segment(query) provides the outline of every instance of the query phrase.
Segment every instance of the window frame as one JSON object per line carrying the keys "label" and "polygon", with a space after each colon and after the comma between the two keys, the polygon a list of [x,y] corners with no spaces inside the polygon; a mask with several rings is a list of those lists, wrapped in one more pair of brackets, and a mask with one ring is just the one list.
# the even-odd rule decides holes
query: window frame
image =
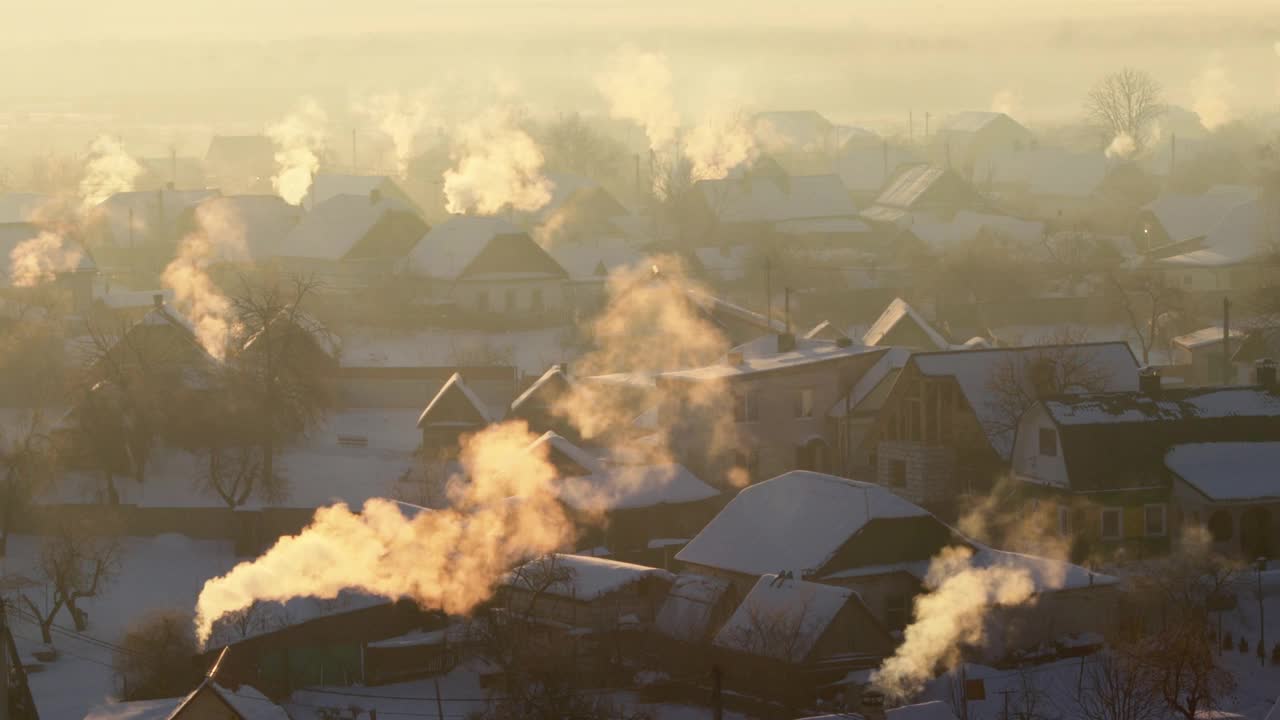
{"label": "window frame", "polygon": [[734,401],[734,418],[736,423],[753,423],[759,421],[759,410],[753,392],[749,390],[740,390],[733,393]]}
{"label": "window frame", "polygon": [[1059,504],[1057,507],[1057,527],[1059,536],[1064,537],[1070,537],[1074,531],[1073,515],[1072,510],[1068,505]]}
{"label": "window frame", "polygon": [[[1104,540],[1121,540],[1124,536],[1124,517],[1123,508],[1117,507],[1104,507],[1100,509],[1099,522],[1099,537]],[[1109,513],[1114,513],[1116,518],[1116,531],[1113,535],[1106,532],[1106,518]]]}
{"label": "window frame", "polygon": [[811,386],[797,389],[795,408],[794,406],[795,416],[798,419],[811,419],[814,415],[814,390]]}
{"label": "window frame", "polygon": [[[1166,503],[1150,503],[1143,506],[1143,528],[1145,537],[1165,537],[1168,533],[1168,509]],[[1160,513],[1160,531],[1153,533],[1151,530],[1150,515],[1150,510],[1159,509]]]}

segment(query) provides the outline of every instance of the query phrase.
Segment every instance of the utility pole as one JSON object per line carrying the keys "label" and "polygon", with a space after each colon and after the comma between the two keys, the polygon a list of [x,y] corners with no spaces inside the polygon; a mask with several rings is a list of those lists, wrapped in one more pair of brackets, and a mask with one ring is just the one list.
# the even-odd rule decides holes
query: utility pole
{"label": "utility pole", "polygon": [[712,670],[712,698],[713,720],[722,720],[723,715],[722,694],[722,672],[719,665],[713,665]]}
{"label": "utility pole", "polygon": [[1230,331],[1230,302],[1228,298],[1224,297],[1223,302],[1223,352],[1222,367],[1223,385],[1231,385],[1231,354]]}
{"label": "utility pole", "polygon": [[785,332],[789,335],[792,330],[791,326],[790,305],[790,300],[791,288],[787,286],[784,290],[784,305],[785,327]]}
{"label": "utility pole", "polygon": [[914,142],[914,116],[913,111],[909,110],[909,141]]}
{"label": "utility pole", "polygon": [[773,332],[772,317],[772,302],[771,279],[771,257],[766,255],[765,262],[766,286],[766,325],[769,332]]}
{"label": "utility pole", "polygon": [[1265,628],[1265,618],[1264,601],[1262,579],[1262,572],[1266,565],[1266,558],[1260,557],[1256,561],[1257,569],[1257,586],[1258,602],[1260,625],[1260,633],[1258,643],[1258,654],[1260,665],[1265,667],[1266,661]]}
{"label": "utility pole", "polygon": [[434,688],[437,710],[439,720],[445,720],[445,718],[439,683],[438,675],[433,678]]}
{"label": "utility pole", "polygon": [[924,117],[924,140],[927,142],[929,134],[929,129],[931,114],[926,110]]}
{"label": "utility pole", "polygon": [[357,129],[353,127],[351,131],[351,157],[352,161],[351,165],[352,169],[352,174],[357,174],[357,169],[358,165],[357,160]]}
{"label": "utility pole", "polygon": [[10,720],[10,696],[9,643],[9,636],[4,601],[0,598],[0,720]]}

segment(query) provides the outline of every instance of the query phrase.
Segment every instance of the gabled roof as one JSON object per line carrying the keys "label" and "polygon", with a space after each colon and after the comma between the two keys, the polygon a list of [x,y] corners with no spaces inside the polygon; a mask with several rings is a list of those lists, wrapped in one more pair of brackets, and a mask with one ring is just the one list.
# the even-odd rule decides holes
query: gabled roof
{"label": "gabled roof", "polygon": [[[925,376],[954,378],[981,425],[993,450],[1003,459],[1009,459],[1014,439],[1012,431],[1007,429],[1009,420],[999,417],[1002,410],[995,401],[992,382],[1005,363],[1014,362],[1026,365],[1040,357],[1052,357],[1055,352],[1081,353],[1080,362],[1086,362],[1101,375],[1106,388],[1117,391],[1132,391],[1137,389],[1138,364],[1128,344],[1123,342],[1103,342],[1060,346],[1038,346],[1015,348],[971,349],[943,352],[916,353],[908,361],[908,365],[914,365]],[[1030,378],[1023,378],[1029,387]]]}
{"label": "gabled roof", "polygon": [[[570,554],[554,554],[552,559],[558,568],[566,571],[567,579],[551,584],[544,592],[549,595],[582,601],[591,601],[627,587],[648,580],[670,583],[675,580],[675,575],[665,570],[607,559]],[[513,573],[505,581],[509,587],[521,588],[518,584],[512,584],[517,574]]]}
{"label": "gabled roof", "polygon": [[942,167],[925,164],[920,164],[903,168],[876,199],[875,205],[905,210],[909,210],[945,199],[940,196],[947,192],[962,191],[966,196],[974,194],[969,184],[953,171]]}
{"label": "gabled roof", "polygon": [[706,638],[709,633],[718,629],[711,624],[716,621],[715,612],[730,587],[728,580],[692,573],[681,573],[677,577],[654,621],[655,630],[668,637],[686,642],[694,642]]}
{"label": "gabled roof", "polygon": [[[1231,208],[1204,234],[1195,247],[1184,253],[1159,258],[1156,262],[1168,266],[1190,266],[1213,267],[1235,265],[1280,252],[1280,233],[1273,224],[1276,218],[1275,212],[1261,199],[1241,203]],[[1179,233],[1195,232],[1195,223],[1183,222]],[[1202,236],[1193,236],[1193,241]]]}
{"label": "gabled roof", "polygon": [[460,272],[457,278],[482,277],[528,278],[537,277],[569,278],[569,273],[525,232],[497,234],[489,240]]}
{"label": "gabled roof", "polygon": [[510,406],[510,414],[518,417],[522,409],[540,404],[544,406],[549,406],[557,400],[561,395],[572,387],[572,383],[565,372],[563,365],[557,363],[548,368],[538,379],[516,398],[512,402]]}
{"label": "gabled roof", "polygon": [[876,346],[901,323],[910,322],[917,326],[933,344],[935,350],[947,350],[951,348],[950,342],[938,331],[912,306],[901,298],[895,298],[886,308],[863,336],[862,343],[868,346]]}
{"label": "gabled roof", "polygon": [[853,536],[872,520],[920,517],[930,517],[929,513],[880,486],[807,471],[793,471],[744,489],[685,547],[675,556],[678,561],[755,576],[770,572],[791,571],[801,577],[805,571],[818,571]]}
{"label": "gabled roof", "polygon": [[820,113],[814,110],[793,110],[789,111],[766,111],[757,113],[752,119],[756,134],[764,144],[781,142],[791,148],[806,150],[822,149],[833,129],[831,122]]}
{"label": "gabled roof", "polygon": [[376,192],[383,198],[394,200],[406,206],[416,213],[421,212],[413,201],[393,179],[385,175],[363,175],[322,173],[314,176],[307,194],[303,201],[304,208],[312,209],[340,195],[358,195],[367,198]]}
{"label": "gabled roof", "polygon": [[427,229],[412,207],[394,198],[384,197],[375,201],[370,195],[336,195],[313,207],[290,231],[274,255],[281,257],[309,258],[329,260],[341,260],[352,255],[380,224],[406,219],[412,219],[408,226],[395,228],[399,247],[405,252]]}
{"label": "gabled roof", "polygon": [[938,133],[977,133],[994,126],[1004,124],[1030,135],[1026,128],[1005,113],[986,111],[965,111],[950,115],[942,123],[937,130]]}
{"label": "gabled roof", "polygon": [[740,177],[730,177],[714,180],[701,180],[693,185],[710,211],[720,223],[775,223],[790,220],[824,218],[857,217],[858,209],[838,176],[833,174],[793,176],[778,176],[759,173],[751,173]]}
{"label": "gabled roof", "polygon": [[613,270],[633,265],[644,256],[633,244],[622,238],[606,238],[587,243],[574,243],[570,242],[551,245],[549,252],[552,258],[567,271],[572,279],[590,279],[603,281]]}
{"label": "gabled roof", "polygon": [[1280,441],[1266,442],[1215,442],[1182,444],[1171,447],[1165,456],[1165,465],[1173,472],[1209,499],[1215,501],[1276,501],[1280,499]]}
{"label": "gabled roof", "polygon": [[[1170,341],[1175,345],[1189,349],[1193,349],[1216,344],[1220,346],[1224,339],[1224,329],[1220,326],[1209,326],[1174,338]],[[1242,339],[1246,333],[1238,328],[1231,328],[1230,335],[1234,344]]]}
{"label": "gabled roof", "polygon": [[232,195],[207,198],[186,211],[179,232],[186,232],[194,228],[196,213],[205,210],[228,217],[243,233],[244,246],[248,253],[248,258],[232,256],[232,250],[225,247],[223,243],[215,243],[216,259],[225,262],[236,262],[248,260],[262,260],[277,254],[287,236],[303,215],[300,209],[289,204],[277,195]]}
{"label": "gabled roof", "polygon": [[407,266],[411,272],[436,278],[451,279],[490,273],[499,273],[516,277],[523,275],[546,275],[568,277],[566,270],[522,230],[501,217],[457,215],[435,227],[421,238],[408,255]]}
{"label": "gabled roof", "polygon": [[850,142],[841,152],[834,161],[835,169],[848,189],[861,193],[870,193],[882,191],[890,180],[897,175],[902,167],[919,163],[923,159],[913,148],[895,143],[885,145],[881,143]]}
{"label": "gabled roof", "polygon": [[1207,236],[1237,208],[1256,201],[1256,192],[1252,193],[1232,187],[1221,187],[1199,195],[1169,194],[1160,196],[1143,208],[1154,216],[1168,236],[1170,243],[1178,243]]}
{"label": "gabled roof", "polygon": [[849,602],[862,602],[853,589],[780,577],[774,573],[761,576],[736,610],[716,635],[713,644],[719,647],[791,663],[802,663],[809,657],[818,641]]}
{"label": "gabled roof", "polygon": [[[776,352],[777,337],[769,335],[747,344],[741,362],[731,363],[727,360],[702,367],[681,369],[659,373],[658,378],[665,380],[688,381],[712,381],[789,369],[819,363],[848,359],[857,356],[883,352],[883,349],[855,344],[843,346],[833,341],[797,339],[793,351]],[[771,343],[775,349],[769,350]]]}
{"label": "gabled roof", "polygon": [[887,396],[892,384],[912,353],[911,349],[899,347],[890,347],[857,381],[850,392],[847,404],[843,398],[835,403],[828,413],[828,417],[844,417],[847,411],[855,415],[878,410]]}
{"label": "gabled roof", "polygon": [[[141,242],[158,232],[169,232],[176,228],[179,219],[186,210],[211,197],[219,195],[219,191],[210,189],[178,190],[163,189],[152,191],[133,191],[116,193],[105,200],[92,212],[104,222],[109,234],[109,239],[115,246],[127,246],[130,239],[130,221],[132,218],[135,241]],[[164,225],[156,227],[162,219]]]}
{"label": "gabled roof", "polygon": [[421,414],[416,425],[420,428],[432,426],[453,426],[476,427],[487,425],[500,419],[491,411],[467,385],[460,374],[455,372],[436,394]]}

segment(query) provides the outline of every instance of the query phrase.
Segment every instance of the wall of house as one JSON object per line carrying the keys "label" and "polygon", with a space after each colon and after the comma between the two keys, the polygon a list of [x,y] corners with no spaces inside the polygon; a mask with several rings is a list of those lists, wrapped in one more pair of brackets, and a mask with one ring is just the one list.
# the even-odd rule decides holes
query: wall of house
{"label": "wall of house", "polygon": [[857,599],[851,599],[838,613],[815,643],[807,659],[811,662],[821,659],[839,655],[860,654],[879,656],[888,656],[893,650],[892,642],[885,629],[877,619],[858,603]]}
{"label": "wall of house", "polygon": [[[1011,466],[1014,477],[1062,488],[1069,487],[1069,479],[1061,444],[1061,439],[1056,426],[1048,416],[1042,405],[1037,404],[1027,411],[1019,421],[1014,445],[1011,456]],[[1042,430],[1052,432],[1057,439],[1056,452],[1052,455],[1041,454],[1040,435]]]}
{"label": "wall of house", "polygon": [[915,597],[922,591],[921,582],[914,576],[904,571],[852,577],[827,577],[820,580],[824,583],[854,589],[875,618],[889,630],[900,630],[904,625],[903,619],[893,617],[892,608],[905,606],[906,612],[902,617],[908,622]]}
{"label": "wall of house", "polygon": [[[567,281],[561,278],[546,276],[538,276],[526,278],[509,278],[480,276],[457,281],[452,288],[452,295],[458,307],[469,312],[507,315],[555,317],[561,315],[568,305],[566,295]],[[541,308],[536,307],[540,300]]]}
{"label": "wall of house", "polygon": [[997,660],[1014,652],[1029,650],[1088,633],[1106,636],[1118,628],[1120,616],[1118,591],[1114,585],[1097,585],[1078,589],[1045,592],[1037,595],[1034,603],[1011,607],[999,607],[992,610],[987,620],[987,642],[985,653],[988,660]]}
{"label": "wall of house", "polygon": [[[877,482],[916,504],[927,505],[940,503],[953,499],[957,491],[956,468],[956,452],[954,448],[911,441],[883,441],[877,447]],[[905,467],[905,479],[899,473],[900,463]]]}
{"label": "wall of house", "polygon": [[[532,614],[535,618],[576,627],[590,628],[604,632],[618,629],[625,617],[633,616],[642,623],[651,623],[670,588],[670,583],[657,578],[647,578],[593,600],[580,600],[544,593],[533,601]],[[512,607],[522,611],[529,606],[533,594],[526,589],[506,587],[503,591],[509,599]]]}
{"label": "wall of house", "polygon": [[[1280,548],[1280,500],[1228,503],[1211,501],[1180,478],[1175,478],[1171,498],[1182,519],[1184,532],[1192,528],[1205,530],[1216,552],[1250,561],[1259,556],[1275,557]],[[1258,522],[1263,522],[1261,533],[1253,532]]]}
{"label": "wall of house", "polygon": [[[1057,528],[1065,543],[1070,544],[1073,562],[1085,562],[1091,557],[1105,557],[1121,552],[1132,559],[1161,554],[1168,550],[1171,539],[1180,532],[1181,518],[1168,488],[1155,488],[1106,493],[1074,494],[1066,490],[1022,482],[1021,489],[1024,515],[1045,511],[1052,513],[1051,524]],[[1104,513],[1119,511],[1120,531],[1118,536],[1103,537]],[[1147,526],[1146,513],[1148,507],[1163,508],[1163,532],[1156,532]]]}

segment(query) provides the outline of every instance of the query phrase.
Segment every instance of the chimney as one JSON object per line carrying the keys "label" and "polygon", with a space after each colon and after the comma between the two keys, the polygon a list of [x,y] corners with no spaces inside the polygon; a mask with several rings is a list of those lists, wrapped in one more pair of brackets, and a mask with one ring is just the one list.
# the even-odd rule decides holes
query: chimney
{"label": "chimney", "polygon": [[1269,358],[1264,358],[1259,360],[1255,364],[1255,371],[1257,384],[1268,390],[1277,390],[1277,363],[1273,360]]}
{"label": "chimney", "polygon": [[796,339],[794,334],[789,332],[784,332],[777,335],[777,353],[784,353],[793,351],[796,347]]}
{"label": "chimney", "polygon": [[726,356],[726,363],[730,366],[739,366],[743,364],[744,360],[744,353],[740,350],[730,350]]}
{"label": "chimney", "polygon": [[382,194],[379,188],[373,188],[369,194],[370,204],[375,205],[379,204],[382,200]]}
{"label": "chimney", "polygon": [[1139,369],[1139,391],[1143,394],[1155,397],[1159,397],[1161,390],[1161,380],[1158,368],[1150,366],[1145,366]]}
{"label": "chimney", "polygon": [[886,717],[884,709],[884,695],[879,691],[871,688],[867,688],[862,691],[859,704],[859,713],[867,720],[885,720]]}
{"label": "chimney", "polygon": [[162,293],[153,294],[153,304],[155,308],[162,308],[164,305],[164,297]]}
{"label": "chimney", "polygon": [[841,336],[836,339],[836,346],[839,348],[850,348],[853,344],[853,340],[850,338],[845,336]]}

